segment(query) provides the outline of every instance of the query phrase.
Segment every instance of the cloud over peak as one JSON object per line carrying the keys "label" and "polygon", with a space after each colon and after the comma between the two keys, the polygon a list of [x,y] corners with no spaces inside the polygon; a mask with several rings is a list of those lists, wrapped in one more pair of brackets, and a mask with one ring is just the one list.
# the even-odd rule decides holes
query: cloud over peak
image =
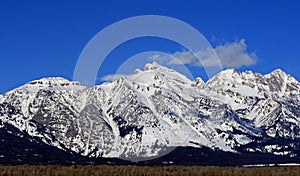
{"label": "cloud over peak", "polygon": [[[198,67],[202,67],[211,68],[216,67],[220,68],[220,66],[227,69],[230,68],[239,68],[244,66],[248,66],[255,65],[257,58],[255,52],[251,52],[247,51],[247,47],[245,39],[241,39],[233,42],[229,42],[219,45],[214,48],[204,48],[201,50],[193,53],[189,51],[177,52],[170,54],[166,54],[158,53],[151,55],[146,58],[144,58],[147,63],[155,61],[161,65],[166,66],[171,68],[174,67],[181,67],[185,65],[189,65]],[[122,72],[119,72],[115,74],[108,75],[101,77],[101,81],[112,81],[127,75]]]}
{"label": "cloud over peak", "polygon": [[249,53],[247,51],[247,46],[245,42],[245,39],[241,39],[239,42],[225,43],[227,44],[217,46],[215,49],[215,51],[217,54],[220,60],[223,67],[228,68],[238,68],[244,66],[250,66],[256,64],[256,57],[257,59],[255,52]]}
{"label": "cloud over peak", "polygon": [[[250,66],[256,64],[256,58],[255,52],[249,53],[247,50],[247,46],[244,38],[240,40],[229,43],[228,42],[222,45],[220,45],[213,49],[209,48],[199,51],[195,53],[192,53],[188,51],[174,53],[171,58],[168,59],[167,65],[177,65],[186,64],[194,66],[205,67],[212,67],[217,66],[221,64],[223,68],[238,68],[244,66]],[[217,53],[218,58],[215,57]],[[165,57],[163,61],[167,60]],[[156,60],[158,60],[156,55]]]}

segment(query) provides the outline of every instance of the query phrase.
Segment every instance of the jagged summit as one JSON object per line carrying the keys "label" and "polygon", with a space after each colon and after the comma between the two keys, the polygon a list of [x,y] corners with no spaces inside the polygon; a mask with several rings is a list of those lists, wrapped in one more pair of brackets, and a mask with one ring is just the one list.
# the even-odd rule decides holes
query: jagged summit
{"label": "jagged summit", "polygon": [[[241,82],[239,81],[244,80],[258,82],[257,79],[261,79],[270,78],[277,75],[281,78],[287,77],[286,78],[291,81],[289,82],[294,82],[298,83],[298,81],[290,75],[286,74],[285,72],[280,69],[277,69],[269,73],[270,74],[263,75],[259,73],[255,73],[251,71],[239,72],[234,69],[227,69],[222,71],[210,79],[205,83],[201,78],[202,77],[198,77],[193,81],[188,79],[186,76],[179,73],[172,69],[170,69],[161,65],[156,62],[152,62],[154,63],[149,63],[145,64],[144,69],[145,70],[136,69],[133,74],[128,76],[133,78],[137,77],[136,75],[146,74],[145,73],[145,72],[150,71],[154,71],[156,73],[173,73],[185,80],[184,82],[196,82],[198,85],[201,81],[201,85],[206,85],[206,84],[211,86],[215,84],[214,82],[218,82],[218,80],[226,80],[225,82],[234,81]],[[32,81],[25,84],[26,86],[30,86],[35,87],[33,86],[41,87],[45,86],[46,87],[50,85],[51,87],[56,86],[80,86],[80,83],[76,81],[69,81],[68,79],[60,77],[47,77],[49,78],[44,78]],[[145,81],[147,81],[147,77],[144,77]],[[128,80],[132,80],[132,78],[130,79]]]}
{"label": "jagged summit", "polygon": [[[174,72],[178,73],[178,72],[172,69],[168,68],[165,66],[163,66],[154,61],[155,62],[145,64],[144,69],[144,71],[151,71],[149,70],[157,71],[161,71],[167,73]],[[183,74],[182,76],[184,76]]]}
{"label": "jagged summit", "polygon": [[279,96],[299,96],[295,90],[295,89],[299,90],[299,82],[294,78],[283,71],[279,69],[275,70],[268,74],[264,75],[257,73],[253,73],[252,71],[238,72],[231,69],[229,70],[225,70],[221,72],[209,80],[208,79],[207,85],[213,89],[218,90],[231,90],[240,94],[247,95],[251,95],[260,96],[264,94],[269,94],[271,97],[272,95]]}
{"label": "jagged summit", "polygon": [[61,77],[47,77],[49,78],[44,78],[37,80],[32,81],[28,83],[27,84],[27,85],[38,86],[49,86],[47,85],[56,86],[70,86],[68,85],[80,86],[80,83],[78,82],[73,82]]}
{"label": "jagged summit", "polygon": [[144,67],[144,71],[150,70],[154,70],[160,68],[161,66],[156,62],[152,62],[154,63],[147,63]]}
{"label": "jagged summit", "polygon": [[278,68],[278,69],[273,70],[270,74],[283,74],[287,75],[287,73],[283,71],[283,70]]}
{"label": "jagged summit", "polygon": [[271,75],[276,75],[291,76],[287,74],[287,73],[280,69],[277,69],[267,74],[263,75],[262,74],[253,72],[250,70],[242,72],[240,72],[234,69],[228,69],[224,70],[219,73],[212,78],[210,79],[213,79],[217,77],[224,79],[232,77],[238,77],[238,76],[242,78],[246,78],[250,76],[263,77],[267,77]]}

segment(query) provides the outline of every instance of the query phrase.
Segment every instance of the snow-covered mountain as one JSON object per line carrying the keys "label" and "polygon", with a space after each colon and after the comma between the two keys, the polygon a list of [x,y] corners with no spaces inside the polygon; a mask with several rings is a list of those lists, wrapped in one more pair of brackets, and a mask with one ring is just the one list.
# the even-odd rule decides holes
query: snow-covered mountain
{"label": "snow-covered mountain", "polygon": [[93,87],[85,87],[76,82],[72,82],[62,78],[46,78],[30,82],[18,88],[4,94],[0,95],[0,129],[10,125],[50,146],[82,155],[92,157],[114,157],[132,160],[141,160],[160,156],[171,151],[178,146],[199,148],[206,147],[213,149],[237,153],[250,152],[268,153],[293,157],[300,156],[300,84],[296,79],[280,70],[276,70],[269,74],[265,75],[249,72],[240,73],[233,70],[226,70],[221,72],[206,83],[200,78],[190,80],[180,73],[157,64],[158,63],[146,64],[144,70],[137,70],[131,75],[117,80]]}

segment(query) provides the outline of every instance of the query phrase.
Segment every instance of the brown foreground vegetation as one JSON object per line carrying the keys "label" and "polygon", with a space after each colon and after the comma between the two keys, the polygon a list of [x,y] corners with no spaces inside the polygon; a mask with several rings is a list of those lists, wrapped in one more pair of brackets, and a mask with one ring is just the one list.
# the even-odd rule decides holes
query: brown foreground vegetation
{"label": "brown foreground vegetation", "polygon": [[157,167],[128,166],[64,166],[35,166],[24,165],[20,166],[0,166],[0,176],[300,176],[300,167],[254,167],[250,168],[236,167],[189,167],[179,166]]}

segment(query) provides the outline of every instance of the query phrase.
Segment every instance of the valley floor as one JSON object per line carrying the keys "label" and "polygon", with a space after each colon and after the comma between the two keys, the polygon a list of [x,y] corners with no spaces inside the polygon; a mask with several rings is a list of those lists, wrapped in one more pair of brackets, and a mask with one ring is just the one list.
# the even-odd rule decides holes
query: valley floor
{"label": "valley floor", "polygon": [[39,175],[48,176],[180,176],[194,176],[192,175],[199,176],[300,176],[300,167],[195,167],[174,166],[158,167],[127,166],[109,166],[105,165],[97,166],[82,166],[78,165],[68,166],[57,166],[53,165],[45,166],[21,165],[16,166],[0,166],[0,176],[41,176]]}

